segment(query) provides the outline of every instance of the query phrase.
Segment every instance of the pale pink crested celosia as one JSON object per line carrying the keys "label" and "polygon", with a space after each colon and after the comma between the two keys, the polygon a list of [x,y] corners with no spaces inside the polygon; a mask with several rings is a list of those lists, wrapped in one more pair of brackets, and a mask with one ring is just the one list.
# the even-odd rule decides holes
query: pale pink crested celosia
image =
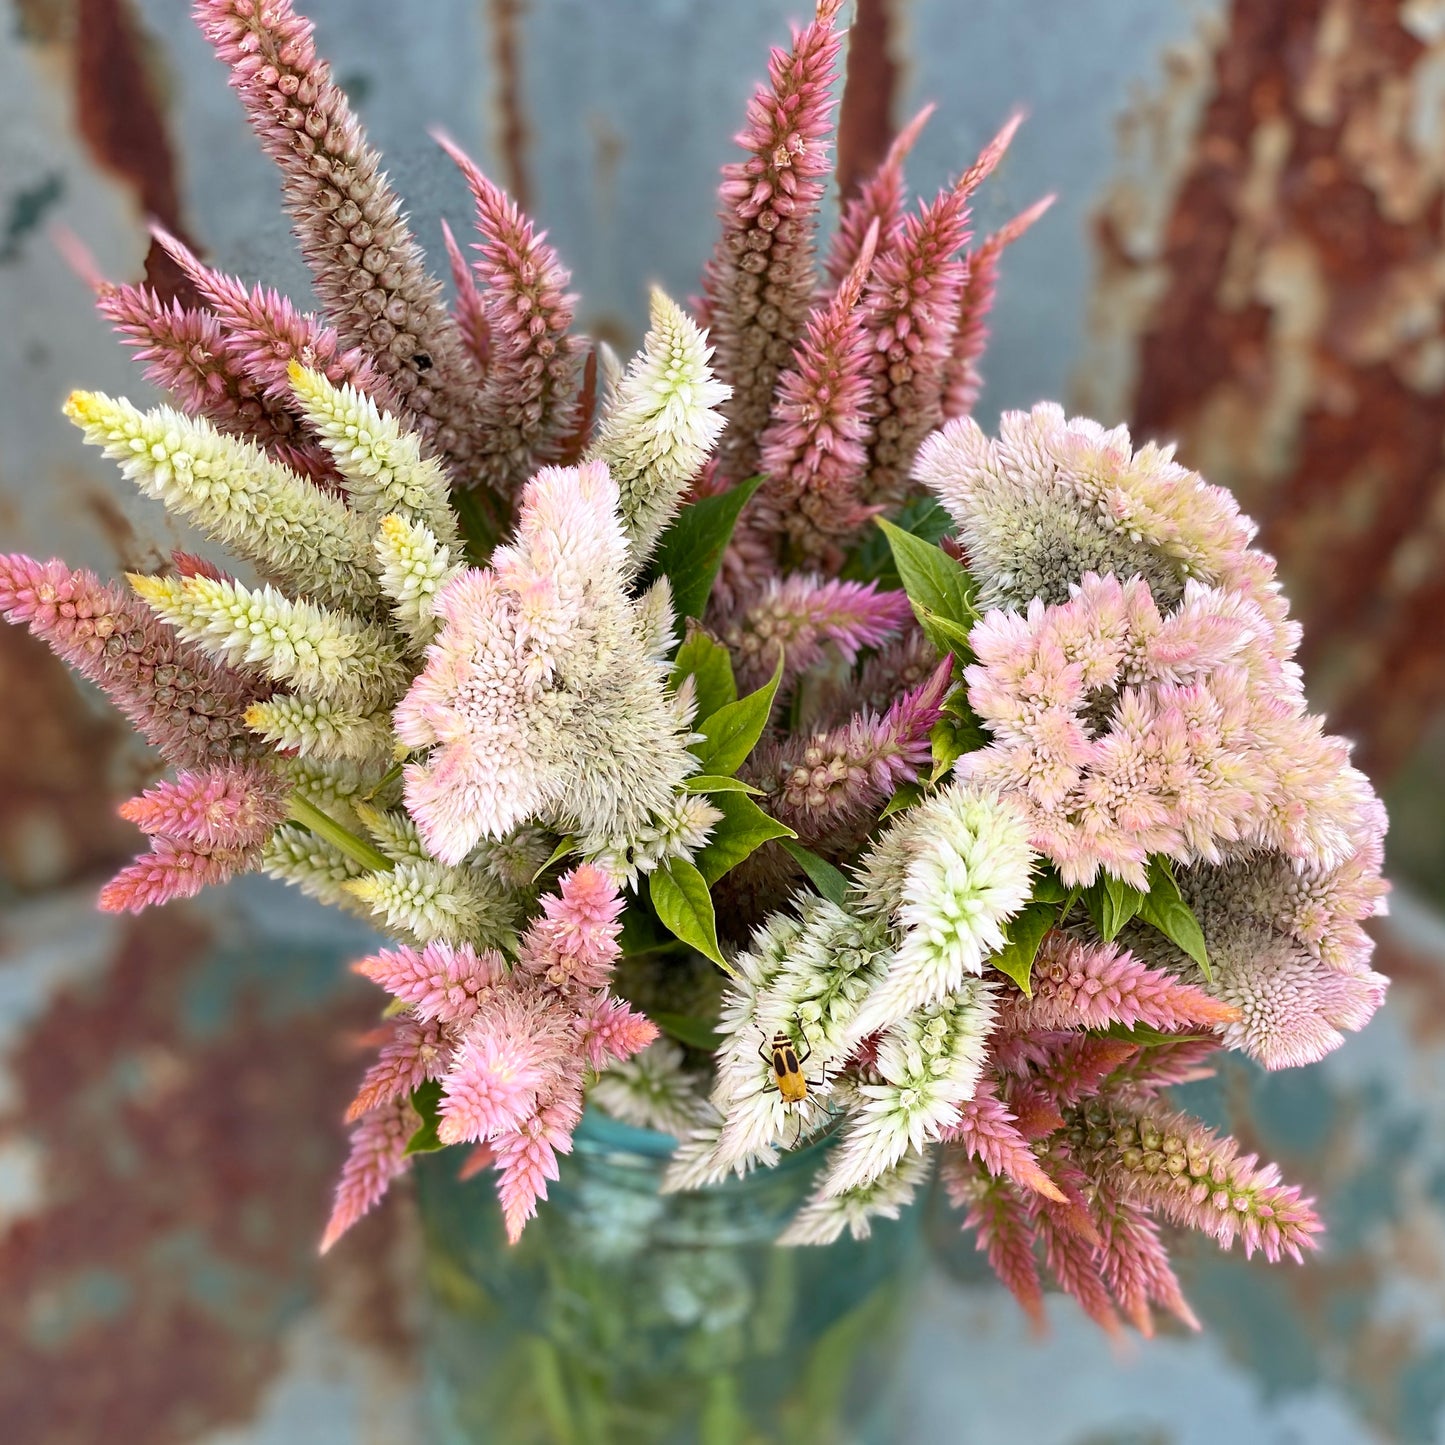
{"label": "pale pink crested celosia", "polygon": [[997,290],[1001,257],[1006,248],[1021,237],[1054,203],[1052,194],[1039,200],[989,236],[967,255],[967,276],[959,299],[958,314],[944,378],[942,412],[947,420],[970,415],[983,386],[979,366],[988,338],[987,322]]}
{"label": "pale pink crested celosia", "polygon": [[496,838],[532,816],[590,835],[637,832],[651,814],[663,812],[695,763],[683,745],[682,725],[667,695],[624,581],[626,544],[617,512],[618,492],[602,463],[543,470],[523,490],[516,542],[495,551],[490,568],[465,571],[437,596],[435,609],[443,624],[424,668],[394,713],[397,736],[411,748],[433,748],[427,760],[406,766],[406,802],[429,850],[444,862],[459,863],[482,838]]}
{"label": "pale pink crested celosia", "polygon": [[705,320],[711,327],[721,373],[735,389],[724,410],[728,420],[721,451],[723,474],[739,482],[757,471],[759,441],[768,420],[775,385],[804,326],[815,292],[813,227],[830,167],[827,140],[831,130],[832,92],[843,38],[834,25],[843,0],[819,0],[814,21],[796,34],[791,51],[773,50],[768,81],[750,99],[745,127],[736,139],[748,157],[725,165],[719,195],[723,233],[704,273]]}
{"label": "pale pink crested celosia", "polygon": [[478,235],[476,269],[485,311],[488,363],[480,404],[484,427],[473,470],[474,479],[502,492],[514,492],[538,466],[558,459],[576,412],[580,344],[568,336],[574,298],[565,293],[570,277],[545,239],[512,201],[447,137],[437,138],[462,171],[475,200]]}
{"label": "pale pink crested celosia", "polygon": [[1032,996],[1008,996],[1000,1011],[1001,1022],[1008,1028],[1048,1031],[1069,1028],[1107,1028],[1115,1023],[1130,1029],[1139,1023],[1156,1030],[1181,1030],[1229,1023],[1238,1018],[1238,1011],[1196,986],[1185,983],[1163,970],[1152,968],[1116,945],[1089,942],[1055,933],[1046,938],[1032,969]]}
{"label": "pale pink crested celosia", "polygon": [[763,591],[739,614],[717,623],[716,630],[729,649],[740,688],[756,687],[772,675],[781,653],[784,664],[784,686],[817,664],[829,648],[842,663],[853,664],[862,650],[875,648],[900,633],[913,614],[905,593],[878,590],[876,584],[829,580],[807,573],[793,573],[784,578],[771,577]]}
{"label": "pale pink crested celosia", "polygon": [[1296,670],[1276,651],[1274,625],[1254,600],[1191,583],[1179,607],[1162,617],[1144,581],[1086,575],[1067,602],[1048,606],[1036,598],[1026,613],[990,611],[969,634],[978,661],[966,670],[970,703],[992,735],[991,745],[960,760],[963,774],[1018,799],[1029,813],[1034,842],[1057,866],[1066,883],[1091,883],[1101,867],[1144,888],[1149,854],[1219,863],[1230,850],[1274,847],[1302,861],[1331,866],[1351,854],[1354,833],[1372,804],[1367,782],[1347,763],[1348,747],[1307,714]]}
{"label": "pale pink crested celosia", "polygon": [[262,843],[285,817],[286,783],[270,770],[257,764],[227,764],[201,771],[184,771],[120,805],[120,815],[138,826],[145,833],[210,847],[241,847]]}
{"label": "pale pink crested celosia", "polygon": [[199,767],[261,755],[265,747],[244,727],[244,712],[256,696],[255,683],[212,661],[192,645],[183,642],[133,595],[83,569],[72,570],[56,558],[43,563],[20,554],[0,556],[0,611],[13,623],[24,624],[65,662],[98,687],[167,761],[181,767]]}
{"label": "pale pink crested celosia", "polygon": [[389,382],[411,420],[448,456],[464,464],[481,437],[475,370],[405,222],[399,201],[327,64],[316,54],[311,23],[293,10],[289,0],[196,0],[194,11],[201,29],[230,70],[230,83],[240,97],[256,135],[281,172],[286,205],[325,312],[347,345],[360,347]]}
{"label": "pale pink crested celosia", "polygon": [[1036,1331],[1044,1326],[1043,1288],[1034,1251],[1035,1235],[1025,1198],[1006,1177],[991,1176],[974,1169],[952,1167],[963,1157],[960,1150],[947,1152],[941,1176],[950,1202],[957,1209],[966,1210],[962,1228],[975,1232],[977,1249],[984,1253],[993,1272],[1024,1309]]}

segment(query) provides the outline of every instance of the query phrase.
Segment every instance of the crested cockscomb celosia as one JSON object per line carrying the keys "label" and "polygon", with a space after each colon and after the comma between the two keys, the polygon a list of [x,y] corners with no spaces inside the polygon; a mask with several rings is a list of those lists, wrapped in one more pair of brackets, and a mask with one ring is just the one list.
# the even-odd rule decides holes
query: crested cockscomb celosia
{"label": "crested cockscomb celosia", "polygon": [[540,472],[524,491],[516,543],[498,550],[489,569],[468,571],[450,583],[435,604],[444,624],[423,670],[395,711],[396,733],[409,747],[434,749],[426,761],[406,767],[407,802],[430,849],[440,858],[458,863],[484,837],[498,837],[527,818],[540,817],[568,830],[607,835],[645,825],[651,814],[663,811],[693,766],[678,717],[665,696],[662,676],[639,636],[636,605],[626,591],[626,543],[617,513],[618,493],[603,463]]}
{"label": "crested cockscomb celosia", "polygon": [[[573,334],[567,269],[531,218],[448,140],[476,203],[476,261],[443,229],[456,297],[447,308],[359,126],[289,0],[199,0],[196,11],[282,178],[319,311],[212,269],[169,234],[155,234],[194,289],[183,302],[101,280],[76,241],[65,246],[109,317],[178,407],[151,411],[77,392],[69,412],[142,488],[260,571],[181,554],[129,594],[56,563],[0,558],[0,607],[106,689],[179,772],[124,806],[152,847],[105,888],[103,907],[139,909],[256,867],[384,927],[393,941],[356,966],[393,996],[351,1112],[355,1126],[324,1248],[376,1203],[418,1145],[470,1144],[464,1175],[493,1167],[508,1235],[516,1239],[569,1151],[587,1099],[622,1118],[682,1134],[666,1187],[688,1188],[771,1163],[800,1138],[836,1134],[785,1243],[824,1243],[904,1208],[941,1152],[944,1182],[1002,1279],[1035,1314],[1048,1275],[1104,1327],[1150,1329],[1155,1306],[1194,1323],[1162,1249],[1161,1220],[1279,1254],[1301,1252],[1319,1230],[1306,1200],[1164,1099],[1228,1047],[1275,1067],[1315,1060],[1371,1015],[1384,993],[1363,921],[1382,908],[1383,812],[1340,742],[1309,714],[1274,565],[1229,497],[1158,449],[1046,405],[1005,416],[996,440],[969,421],[1001,255],[1047,208],[1041,201],[968,252],[972,193],[1001,159],[1016,120],[935,200],[910,208],[902,170],[925,110],[849,197],[821,277],[814,266],[841,36],[838,0],[822,0],[756,92],[718,199],[723,233],[705,271],[702,325],[655,292],[650,332],[625,374],[608,348]],[[731,973],[720,995],[691,992],[705,951]],[[770,1048],[780,1035],[799,1065],[785,1100]],[[671,1041],[629,1000],[635,991],[685,1028]],[[892,561],[867,523],[905,502],[890,538]]]}

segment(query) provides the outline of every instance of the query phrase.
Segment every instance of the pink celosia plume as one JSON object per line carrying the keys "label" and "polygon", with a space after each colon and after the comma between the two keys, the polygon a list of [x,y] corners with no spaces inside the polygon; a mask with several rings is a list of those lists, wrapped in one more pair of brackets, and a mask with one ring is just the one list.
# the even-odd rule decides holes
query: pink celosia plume
{"label": "pink celosia plume", "polygon": [[443,218],[441,225],[451,275],[456,294],[452,310],[453,317],[480,377],[485,378],[490,366],[490,326],[487,318],[485,298],[477,285],[475,276],[448,223]]}
{"label": "pink celosia plume", "polygon": [[160,834],[176,841],[215,847],[235,848],[263,843],[284,819],[287,785],[275,774],[262,766],[233,764],[196,772],[184,771],[172,780],[166,780],[120,806],[119,814],[149,834]]}
{"label": "pink celosia plume", "polygon": [[400,1096],[408,1097],[425,1081],[441,1077],[448,1065],[454,1041],[443,1024],[404,1016],[390,1023],[376,1061],[369,1068],[345,1117],[352,1121]]}
{"label": "pink celosia plume", "polygon": [[159,836],[151,839],[151,850],[124,868],[101,891],[96,902],[102,912],[134,912],[193,896],[207,886],[222,883],[238,873],[255,868],[260,862],[259,847],[224,847],[182,842]]}
{"label": "pink celosia plume", "polygon": [[417,1020],[457,1023],[470,1019],[508,975],[503,957],[494,950],[478,950],[467,944],[454,945],[440,939],[419,950],[406,946],[382,950],[353,964],[354,971],[372,980],[408,1006]]}
{"label": "pink celosia plume", "polygon": [[334,1205],[320,1244],[320,1253],[326,1253],[344,1233],[381,1200],[392,1181],[408,1169],[411,1160],[405,1153],[407,1142],[421,1123],[408,1098],[400,1097],[364,1116],[352,1130],[350,1151],[337,1186]]}

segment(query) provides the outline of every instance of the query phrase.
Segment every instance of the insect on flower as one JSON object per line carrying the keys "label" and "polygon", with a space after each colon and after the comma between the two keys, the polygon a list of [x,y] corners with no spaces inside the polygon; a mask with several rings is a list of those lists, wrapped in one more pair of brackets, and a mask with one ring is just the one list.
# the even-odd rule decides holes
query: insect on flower
{"label": "insect on flower", "polygon": [[774,1083],[785,1104],[797,1114],[798,1138],[801,1134],[803,1120],[802,1107],[810,1102],[817,1103],[810,1095],[810,1089],[823,1087],[826,1082],[826,1071],[818,1081],[810,1081],[804,1076],[801,1066],[811,1055],[811,1050],[804,1040],[804,1051],[800,1054],[786,1031],[779,1029],[770,1041],[759,1047],[759,1054],[770,1066]]}

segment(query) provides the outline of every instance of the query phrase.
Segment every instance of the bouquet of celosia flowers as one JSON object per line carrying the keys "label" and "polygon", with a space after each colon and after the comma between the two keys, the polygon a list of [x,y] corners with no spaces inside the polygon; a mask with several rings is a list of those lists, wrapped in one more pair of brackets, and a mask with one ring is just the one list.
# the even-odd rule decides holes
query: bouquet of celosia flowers
{"label": "bouquet of celosia flowers", "polygon": [[258,869],[375,921],[395,942],[355,966],[389,993],[379,1050],[350,1109],[355,1132],[324,1247],[375,1204],[417,1151],[466,1144],[465,1169],[492,1167],[512,1238],[535,1212],[585,1105],[679,1136],[668,1183],[686,1190],[771,1163],[800,1140],[833,1133],[815,1190],[784,1241],[822,1244],[903,1208],[934,1162],[1001,1279],[1037,1311],[1041,1263],[1096,1319],[1148,1325],[1153,1304],[1191,1319],[1161,1244],[1160,1222],[1298,1258],[1320,1226],[1300,1192],[1165,1099],[1225,1047],[1275,1068],[1315,1061],[1370,1018],[1385,992],[1360,921],[1381,909],[1382,809],[1347,751],[1306,708],[1285,601],[1233,500],[1159,450],[1042,404],[987,437],[969,417],[1000,253],[1043,209],[972,245],[968,202],[1008,146],[1008,126],[955,185],[909,210],[901,171],[916,123],[844,209],[819,276],[813,258],[840,38],[833,0],[773,58],[720,187],[722,228],[695,319],[658,293],[644,347],[628,367],[571,332],[567,272],[515,204],[446,140],[477,202],[475,260],[444,233],[456,295],[448,309],[356,120],[287,0],[198,0],[197,15],[274,161],[323,314],[214,271],[162,234],[192,289],[177,301],[94,278],[101,307],[175,403],[149,411],[80,391],[65,411],[144,491],[236,553],[242,576],[185,553],[124,589],[55,562],[0,558],[0,605],[111,696],[177,772],[122,808],[152,846],[103,890],[101,907],[134,910]]}

